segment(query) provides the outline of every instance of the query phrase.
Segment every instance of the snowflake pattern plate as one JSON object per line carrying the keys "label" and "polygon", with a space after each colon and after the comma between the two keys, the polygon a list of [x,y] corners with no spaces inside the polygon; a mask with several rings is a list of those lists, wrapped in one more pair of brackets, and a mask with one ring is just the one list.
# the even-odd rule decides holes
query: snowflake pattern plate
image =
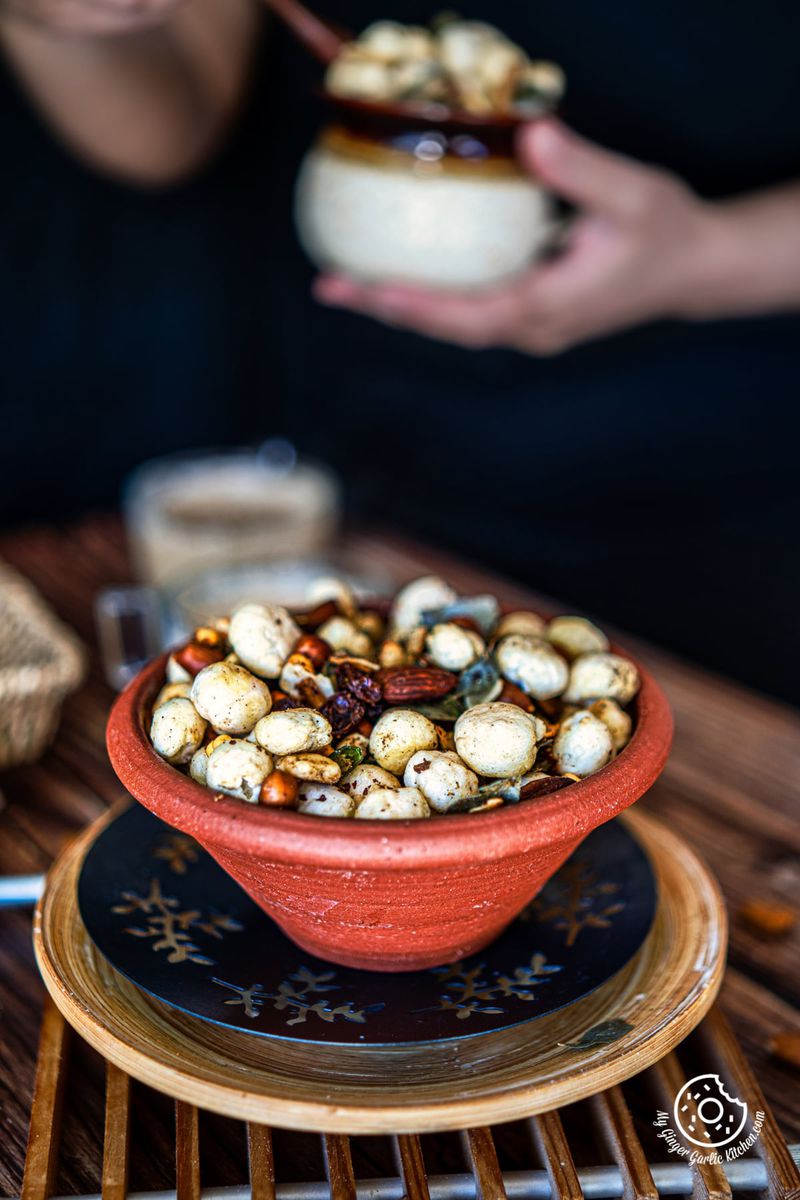
{"label": "snowflake pattern plate", "polygon": [[396,1045],[463,1038],[514,1026],[540,1017],[579,1000],[615,975],[634,955],[647,936],[656,907],[655,881],[645,853],[621,823],[614,821],[593,832],[522,915],[482,954],[447,967],[405,974],[363,972],[326,963],[299,950],[196,843],[135,804],[113,821],[93,843],[83,864],[78,893],[81,916],[92,939],[114,968],[147,993],[197,1018],[258,1035],[332,1044]]}

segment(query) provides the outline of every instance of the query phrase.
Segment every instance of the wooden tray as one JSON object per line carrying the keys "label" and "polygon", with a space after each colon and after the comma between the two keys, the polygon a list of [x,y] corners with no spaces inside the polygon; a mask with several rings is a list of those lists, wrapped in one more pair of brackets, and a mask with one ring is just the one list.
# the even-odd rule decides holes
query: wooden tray
{"label": "wooden tray", "polygon": [[580,1099],[626,1079],[662,1057],[686,1036],[711,1006],[721,981],[727,934],[725,913],[717,886],[695,854],[667,828],[640,814],[625,819],[652,859],[661,900],[651,934],[635,959],[607,984],[568,1009],[526,1025],[454,1045],[386,1048],[305,1046],[226,1031],[170,1010],[137,990],[110,967],[88,937],[78,914],[76,890],[83,855],[111,817],[104,817],[83,833],[53,867],[35,919],[34,944],[43,978],[58,1008],[90,1044],[125,1072],[182,1101],[253,1122],[331,1133],[411,1133],[461,1128],[527,1117]]}

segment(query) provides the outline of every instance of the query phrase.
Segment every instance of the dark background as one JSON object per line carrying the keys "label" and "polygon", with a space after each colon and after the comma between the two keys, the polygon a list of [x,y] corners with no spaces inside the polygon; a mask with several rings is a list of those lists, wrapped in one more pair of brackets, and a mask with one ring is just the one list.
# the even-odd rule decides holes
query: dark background
{"label": "dark background", "polygon": [[[252,443],[278,431],[343,472],[352,511],[372,519],[393,521],[764,689],[794,700],[800,578],[796,561],[799,320],[793,316],[693,325],[665,321],[542,360],[502,351],[466,352],[315,306],[308,295],[312,271],[294,239],[290,202],[296,168],[323,115],[311,95],[317,72],[281,31],[272,29],[265,43],[251,96],[222,154],[191,182],[160,191],[143,191],[102,178],[59,147],[0,65],[0,150],[6,170],[0,197],[0,393],[3,411],[0,462],[0,519],[5,524],[70,517],[118,502],[122,479],[133,466],[153,455],[199,446]],[[670,3],[597,5],[577,0],[514,3],[493,3],[490,18],[533,53],[563,63],[570,83],[564,118],[603,144],[677,171],[705,196],[721,197],[800,176],[800,75],[796,68],[800,10],[785,4]],[[330,0],[325,13],[358,30],[378,15],[425,21],[429,7],[404,3],[386,11],[362,0]],[[485,6],[460,4],[465,16],[486,16]]]}

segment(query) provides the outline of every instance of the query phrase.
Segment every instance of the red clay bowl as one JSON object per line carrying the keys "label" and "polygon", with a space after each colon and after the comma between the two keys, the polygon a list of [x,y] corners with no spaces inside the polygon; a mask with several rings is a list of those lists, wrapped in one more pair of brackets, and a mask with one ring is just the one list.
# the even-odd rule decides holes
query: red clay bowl
{"label": "red clay bowl", "polygon": [[483,814],[446,816],[429,821],[363,821],[330,819],[256,807],[206,789],[163,761],[150,746],[143,721],[164,679],[165,655],[144,668],[114,703],[108,724],[107,745],[114,771],[128,791],[161,819],[196,839],[303,950],[332,962],[358,968],[393,972],[427,968],[463,958],[482,949],[501,932],[591,831],[640,799],[661,773],[671,744],[673,721],[665,696],[651,676],[640,667],[642,685],[635,706],[636,729],[626,749],[601,772],[548,796]]}

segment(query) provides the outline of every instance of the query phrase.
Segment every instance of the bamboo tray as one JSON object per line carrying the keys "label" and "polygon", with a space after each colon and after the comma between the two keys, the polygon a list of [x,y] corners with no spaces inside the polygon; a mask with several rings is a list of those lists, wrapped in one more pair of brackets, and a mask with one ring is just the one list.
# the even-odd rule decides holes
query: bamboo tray
{"label": "bamboo tray", "polygon": [[[152,1147],[135,1135],[134,1100],[155,1099],[109,1061],[106,1065],[105,1114],[82,1116],[87,1126],[100,1119],[102,1127],[96,1171],[102,1194],[80,1197],[70,1194],[69,1200],[238,1200],[585,1200],[658,1200],[658,1196],[685,1196],[697,1200],[731,1200],[733,1193],[758,1194],[770,1200],[796,1200],[800,1194],[800,1146],[788,1147],[752,1071],[720,1010],[715,1006],[687,1042],[623,1086],[614,1086],[563,1113],[553,1110],[510,1125],[461,1130],[461,1155],[442,1154],[439,1139],[425,1141],[416,1135],[396,1134],[372,1142],[368,1162],[361,1139],[337,1134],[290,1134],[251,1122],[243,1130],[246,1152],[236,1181],[207,1191],[202,1182],[218,1149],[214,1136],[195,1106],[176,1100],[172,1135],[174,1191],[130,1193],[129,1180]],[[746,1156],[724,1165],[671,1159],[652,1149],[649,1158],[638,1117],[648,1121],[657,1105],[667,1108],[687,1077],[708,1070],[718,1071],[730,1090],[765,1115],[760,1138]],[[51,1000],[47,1003],[43,1017],[21,1200],[51,1200],[62,1160],[60,1115],[64,1107],[82,1103],[81,1072],[69,1069],[70,1028]],[[285,1163],[317,1159],[319,1140],[323,1156],[318,1175],[306,1168],[301,1182],[283,1182]],[[594,1155],[587,1163],[583,1152],[587,1138],[595,1142]],[[586,1122],[579,1136],[573,1122],[577,1114]],[[639,1092],[647,1096],[645,1114],[637,1100]]]}
{"label": "bamboo tray", "polygon": [[726,943],[726,919],[718,888],[704,866],[683,841],[651,818],[632,813],[625,819],[651,858],[661,899],[650,936],[632,962],[608,983],[569,1008],[496,1035],[462,1043],[383,1049],[357,1047],[343,1058],[340,1047],[298,1046],[223,1030],[166,1008],[137,990],[111,968],[88,937],[78,914],[76,892],[82,857],[110,816],[87,829],[54,865],[35,918],[34,941],[41,972],[57,1007],[88,1043],[126,1073],[183,1102],[256,1123],[328,1133],[413,1133],[456,1129],[528,1117],[580,1099],[619,1083],[660,1059],[694,1028],[711,1006],[721,981]]}

